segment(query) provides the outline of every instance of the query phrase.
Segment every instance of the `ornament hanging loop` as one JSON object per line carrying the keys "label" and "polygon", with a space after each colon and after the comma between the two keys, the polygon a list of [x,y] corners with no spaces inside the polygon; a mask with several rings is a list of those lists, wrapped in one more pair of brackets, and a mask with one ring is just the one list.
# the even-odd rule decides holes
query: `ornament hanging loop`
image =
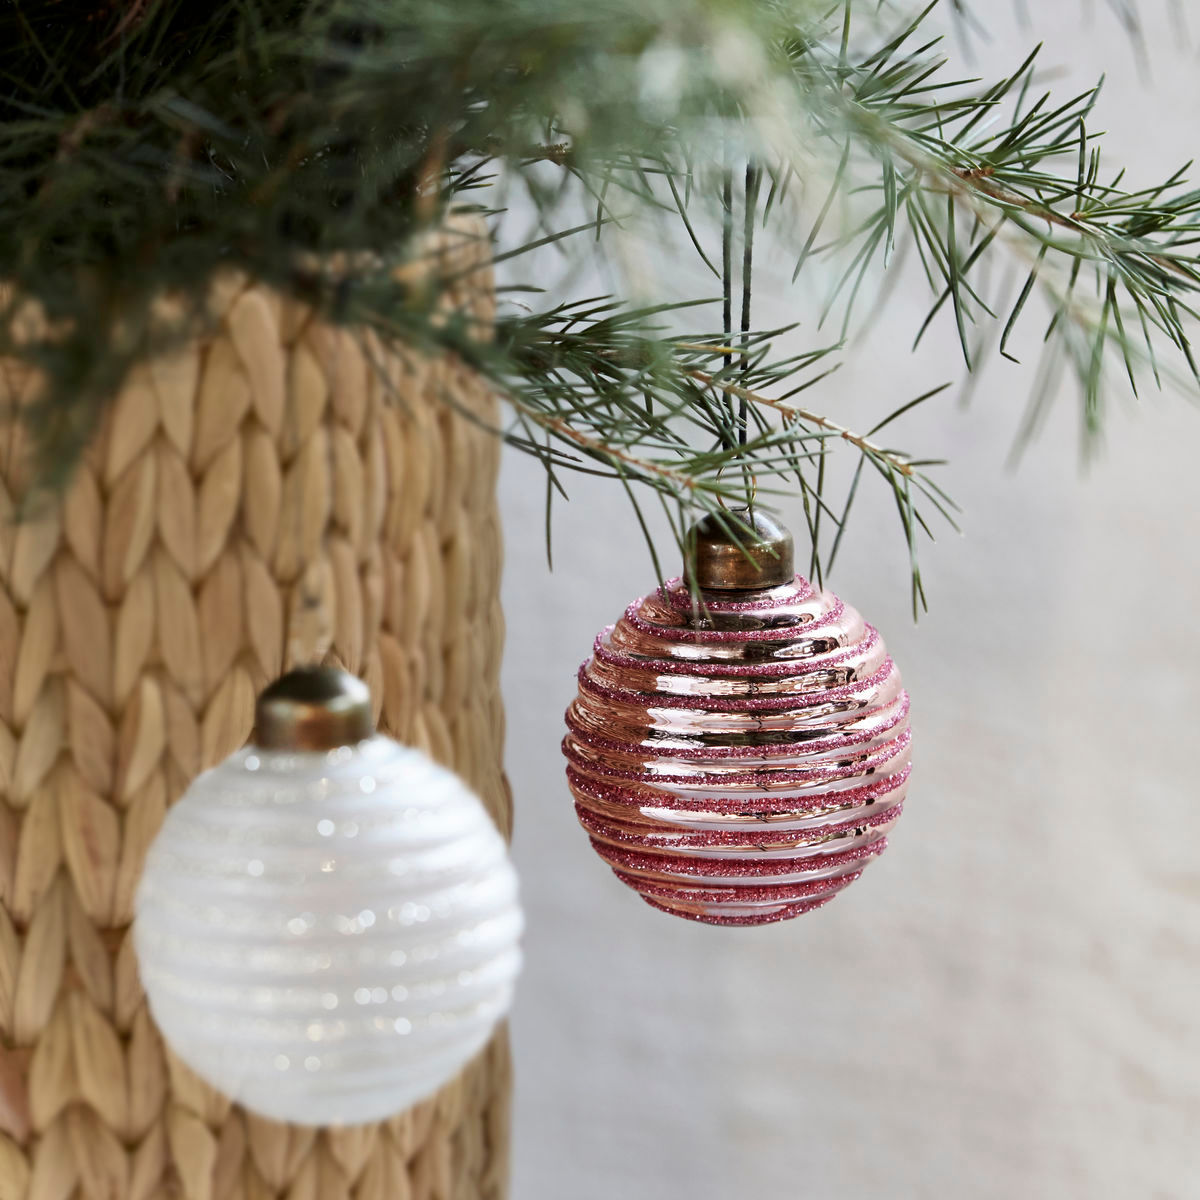
{"label": "ornament hanging loop", "polygon": [[309,665],[292,670],[267,687],[260,695],[256,704],[254,744],[263,749],[323,752],[360,742],[375,733],[369,689],[361,680],[346,671],[330,666]]}
{"label": "ornament hanging loop", "polygon": [[[747,472],[747,464],[743,464],[743,473],[748,475],[748,506],[742,505],[737,505],[731,510],[727,504],[723,494],[718,493],[716,498],[719,505],[725,512],[742,513],[754,510],[757,497],[758,486],[757,475]],[[716,479],[719,481],[725,469],[724,464],[717,472]]]}
{"label": "ornament hanging loop", "polygon": [[746,591],[777,587],[791,582],[795,574],[793,538],[787,528],[763,510],[742,507],[729,510],[727,519],[710,513],[690,527],[685,540],[685,577],[701,590]]}

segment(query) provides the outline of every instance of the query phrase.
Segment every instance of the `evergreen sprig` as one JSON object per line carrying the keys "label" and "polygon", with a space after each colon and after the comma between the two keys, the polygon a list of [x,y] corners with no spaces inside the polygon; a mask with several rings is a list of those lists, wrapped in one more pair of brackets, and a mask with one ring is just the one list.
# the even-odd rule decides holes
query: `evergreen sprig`
{"label": "evergreen sprig", "polygon": [[[1032,432],[1064,363],[1080,378],[1086,430],[1102,427],[1107,363],[1115,357],[1132,388],[1171,380],[1196,391],[1189,331],[1199,270],[1200,195],[1175,171],[1160,185],[1126,189],[1123,173],[1105,167],[1089,124],[1099,89],[1057,101],[1039,87],[1035,54],[995,83],[956,79],[930,29],[938,4],[902,19],[893,3],[800,0],[278,0],[12,0],[0,14],[0,355],[26,361],[46,380],[18,414],[33,427],[45,479],[62,478],[133,363],[205,328],[205,289],[220,270],[242,270],[397,348],[451,349],[497,382],[510,405],[500,434],[544,463],[550,496],[565,493],[565,471],[590,470],[622,483],[646,530],[639,494],[663,503],[678,540],[695,512],[791,490],[804,496],[814,576],[833,566],[862,478],[876,475],[893,495],[912,561],[914,609],[924,600],[916,551],[934,517],[953,520],[953,506],[929,473],[934,464],[881,443],[881,431],[941,388],[911,399],[866,432],[850,430],[800,396],[835,370],[869,273],[913,245],[933,293],[917,339],[941,313],[955,323],[969,369],[990,345],[1011,356],[1015,330],[1038,292],[1052,313],[1025,431]],[[448,209],[467,204],[495,219],[497,257],[521,279],[522,255],[547,244],[601,255],[618,278],[630,225],[676,229],[716,278],[724,320],[715,331],[695,300],[640,299],[632,283],[614,298],[545,298],[534,266],[522,279],[533,310],[505,303],[495,328],[482,331],[438,302],[447,271],[416,269]],[[754,255],[789,256],[798,277],[830,279],[822,310],[842,328],[797,354],[775,348],[786,331],[753,328],[751,289]],[[538,218],[532,240],[511,245],[499,210],[519,188]],[[1007,301],[986,284],[996,260],[1020,264],[1025,282]],[[859,457],[848,488],[836,501],[828,461],[836,449]]]}

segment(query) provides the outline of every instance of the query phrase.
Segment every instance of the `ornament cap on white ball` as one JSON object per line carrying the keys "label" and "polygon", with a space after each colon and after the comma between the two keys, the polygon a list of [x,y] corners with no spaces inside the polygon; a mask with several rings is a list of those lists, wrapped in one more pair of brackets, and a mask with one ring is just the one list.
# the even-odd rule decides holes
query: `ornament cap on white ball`
{"label": "ornament cap on white ball", "polygon": [[291,672],[265,690],[257,703],[254,742],[196,780],[169,812],[147,856],[136,902],[134,944],[152,1015],[173,1051],[205,1080],[250,1110],[277,1120],[309,1125],[349,1125],[378,1120],[401,1111],[447,1084],[485,1044],[510,1004],[520,961],[516,878],[503,839],[477,796],[455,775],[420,752],[374,732],[368,688],[357,679],[334,668],[310,667]]}
{"label": "ornament cap on white ball", "polygon": [[900,815],[910,772],[909,700],[879,634],[850,606],[794,573],[792,536],[770,516],[757,509],[711,514],[691,528],[685,542],[685,574],[632,603],[615,625],[602,630],[579,674],[579,693],[567,711],[564,750],[577,815],[598,855],[651,906],[699,922],[731,927],[782,921],[821,906],[847,887],[886,846],[886,836]]}
{"label": "ornament cap on white ball", "polygon": [[256,703],[253,743],[259,748],[317,751],[327,751],[357,743],[371,737],[375,731],[369,690],[364,682],[347,672],[333,667],[313,665],[294,669],[264,689]]}

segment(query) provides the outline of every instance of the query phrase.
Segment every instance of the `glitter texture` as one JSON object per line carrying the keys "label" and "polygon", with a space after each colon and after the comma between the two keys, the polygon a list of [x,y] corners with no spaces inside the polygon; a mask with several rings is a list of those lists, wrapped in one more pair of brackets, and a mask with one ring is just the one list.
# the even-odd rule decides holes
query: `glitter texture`
{"label": "glitter texture", "polygon": [[147,859],[138,895],[134,938],[141,976],[155,1020],[176,1053],[208,1082],[257,1113],[279,1120],[312,1125],[357,1124],[397,1114],[448,1082],[485,1043],[509,1006],[520,961],[516,880],[503,840],[476,796],[455,776],[420,753],[381,736],[331,753],[243,750],[197,779],[169,813]]}
{"label": "glitter texture", "polygon": [[651,906],[698,922],[737,926],[777,922],[821,906],[856,879],[887,844],[886,837],[902,811],[910,773],[909,701],[880,636],[849,606],[797,576],[791,585],[732,596],[708,591],[698,604],[677,579],[630,605],[620,621],[597,636],[593,656],[579,671],[579,694],[567,712],[567,776],[580,821],[602,859]]}

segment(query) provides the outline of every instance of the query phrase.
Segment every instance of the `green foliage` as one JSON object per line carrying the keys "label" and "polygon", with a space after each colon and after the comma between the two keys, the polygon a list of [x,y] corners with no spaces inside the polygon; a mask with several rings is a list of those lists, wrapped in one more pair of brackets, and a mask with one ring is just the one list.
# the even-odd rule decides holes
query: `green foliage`
{"label": "green foliage", "polygon": [[[24,417],[34,425],[47,479],[62,477],[133,362],[203,328],[205,284],[221,268],[237,268],[399,345],[452,349],[497,381],[510,404],[503,437],[542,460],[552,496],[572,469],[619,479],[636,506],[650,498],[665,505],[678,538],[692,516],[730,501],[795,489],[806,499],[814,575],[833,565],[861,478],[877,476],[892,493],[912,558],[914,607],[922,601],[917,544],[953,508],[921,460],[879,443],[877,434],[935,388],[860,435],[799,404],[799,393],[833,369],[868,274],[904,244],[915,246],[934,296],[917,338],[940,313],[955,323],[969,368],[992,343],[1003,353],[1034,292],[1050,300],[1044,382],[1067,362],[1080,378],[1087,429],[1100,429],[1108,361],[1117,360],[1132,387],[1173,378],[1195,388],[1189,339],[1200,197],[1175,173],[1161,186],[1124,190],[1122,173],[1104,168],[1089,122],[1096,90],[1060,102],[1039,89],[1032,56],[1001,81],[985,84],[953,78],[926,27],[934,6],[903,20],[890,3],[732,0],[227,0],[202,6],[188,0],[13,0],[0,11],[0,272],[8,286],[0,313],[0,351],[42,368],[50,383]],[[492,215],[517,190],[540,225],[530,245],[497,245],[501,260],[549,243],[588,250],[618,267],[624,225],[659,221],[681,232],[713,275],[725,302],[724,328],[691,327],[696,306],[604,298],[547,299],[540,309],[503,305],[494,335],[439,312],[437,289],[412,270],[449,206],[473,205]],[[751,308],[754,249],[789,255],[797,274],[830,280],[824,311],[842,332],[789,357],[772,349],[780,331],[754,331]],[[994,260],[1020,263],[1025,283],[1004,306],[984,282]],[[847,494],[834,501],[825,464],[836,449],[860,457]],[[1051,392],[1032,387],[1030,432]]]}

